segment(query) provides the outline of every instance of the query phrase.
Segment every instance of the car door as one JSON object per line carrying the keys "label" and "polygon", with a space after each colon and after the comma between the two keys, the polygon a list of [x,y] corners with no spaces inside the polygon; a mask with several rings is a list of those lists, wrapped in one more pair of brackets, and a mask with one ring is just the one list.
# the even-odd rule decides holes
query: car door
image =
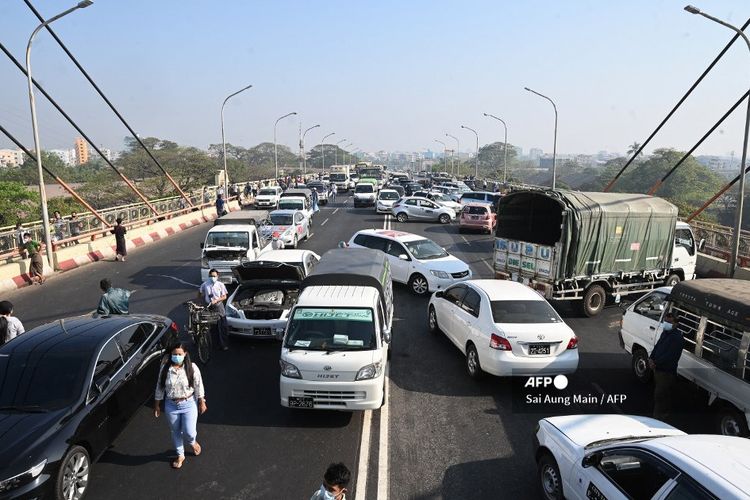
{"label": "car door", "polygon": [[116,396],[120,401],[122,425],[124,426],[130,418],[141,406],[155,387],[159,365],[163,352],[161,345],[155,340],[156,324],[145,322],[129,326],[118,333],[116,338],[125,359],[123,374],[124,379],[122,386],[118,388]]}
{"label": "car door", "polygon": [[670,465],[659,457],[650,452],[634,447],[624,447],[605,450],[593,455],[592,460],[593,464],[587,467],[577,464],[579,475],[578,481],[573,480],[569,482],[577,487],[576,496],[583,499],[601,499],[614,500],[635,498],[640,499],[649,499],[661,497],[668,489],[674,488],[674,479],[678,475],[676,470]]}
{"label": "car door", "polygon": [[463,351],[463,345],[456,340],[456,330],[459,326],[456,320],[456,316],[460,309],[460,305],[467,290],[467,286],[463,283],[459,283],[448,288],[443,292],[443,296],[435,302],[435,306],[438,325],[447,337]]}
{"label": "car door", "polygon": [[653,291],[634,303],[631,309],[627,310],[623,322],[623,339],[630,344],[636,342],[643,347],[650,353],[655,344],[657,332],[659,328],[661,317],[666,306],[667,293],[660,291]]}
{"label": "car door", "polygon": [[298,239],[301,240],[306,233],[306,218],[302,212],[296,212],[293,217],[294,219],[295,229]]}
{"label": "car door", "polygon": [[418,203],[416,199],[410,198],[405,201],[404,204],[405,209],[409,218],[420,219]]}
{"label": "car door", "polygon": [[696,244],[691,230],[686,228],[681,228],[676,230],[675,235],[675,242],[672,259],[674,268],[683,268],[686,279],[692,279],[695,273],[696,257],[695,259],[696,249]]}
{"label": "car door", "polygon": [[[388,258],[391,267],[392,279],[397,282],[406,283],[410,275],[412,259],[402,244],[393,240],[385,240],[385,252]],[[404,255],[407,259],[401,259]]]}
{"label": "car door", "polygon": [[[476,290],[467,284],[467,291],[463,298],[455,316],[456,328],[456,341],[462,346],[466,346],[467,341],[471,339],[476,344],[479,319],[481,310],[481,296]],[[482,346],[477,346],[479,350]]]}
{"label": "car door", "polygon": [[417,200],[420,208],[421,218],[428,219],[433,219],[437,218],[437,212],[436,214],[437,205],[430,201],[425,199]]}

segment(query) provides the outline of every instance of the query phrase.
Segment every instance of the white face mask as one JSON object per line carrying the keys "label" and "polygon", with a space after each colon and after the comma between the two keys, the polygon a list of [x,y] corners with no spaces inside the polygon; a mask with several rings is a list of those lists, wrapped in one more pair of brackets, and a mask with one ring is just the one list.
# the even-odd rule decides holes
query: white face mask
{"label": "white face mask", "polygon": [[218,277],[214,276],[211,276],[210,278],[213,283],[216,283],[218,281]]}
{"label": "white face mask", "polygon": [[323,484],[321,484],[320,490],[321,494],[321,498],[322,498],[326,500],[335,500],[336,496],[332,493],[327,490]]}
{"label": "white face mask", "polygon": [[671,331],[673,328],[673,324],[668,322],[664,322],[663,329],[663,331]]}

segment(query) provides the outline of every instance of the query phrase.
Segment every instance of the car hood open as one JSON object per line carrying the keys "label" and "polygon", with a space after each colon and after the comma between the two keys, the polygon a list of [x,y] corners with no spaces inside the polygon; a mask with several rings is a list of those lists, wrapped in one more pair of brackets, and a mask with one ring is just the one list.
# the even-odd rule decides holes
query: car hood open
{"label": "car hood open", "polygon": [[247,262],[233,268],[232,271],[234,275],[240,283],[256,280],[267,280],[300,281],[304,278],[302,269],[297,266],[280,262],[259,260]]}

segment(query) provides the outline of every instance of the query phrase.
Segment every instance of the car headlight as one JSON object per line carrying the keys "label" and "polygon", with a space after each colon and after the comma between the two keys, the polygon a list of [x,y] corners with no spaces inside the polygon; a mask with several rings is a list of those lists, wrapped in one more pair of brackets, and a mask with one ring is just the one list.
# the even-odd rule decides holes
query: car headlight
{"label": "car headlight", "polygon": [[362,367],[358,372],[356,376],[355,380],[365,380],[377,378],[381,374],[382,368],[382,364],[378,362]]}
{"label": "car headlight", "polygon": [[442,279],[448,279],[451,277],[450,276],[447,272],[439,270],[430,270],[431,274],[436,277]]}
{"label": "car headlight", "polygon": [[226,314],[228,317],[235,318],[240,318],[240,316],[239,312],[235,307],[230,304],[226,304]]}
{"label": "car headlight", "polygon": [[31,481],[40,475],[47,463],[47,459],[44,459],[43,461],[24,472],[13,477],[0,481],[0,494],[11,490]]}
{"label": "car headlight", "polygon": [[281,375],[290,378],[302,379],[301,374],[298,368],[294,365],[285,361],[280,359]]}

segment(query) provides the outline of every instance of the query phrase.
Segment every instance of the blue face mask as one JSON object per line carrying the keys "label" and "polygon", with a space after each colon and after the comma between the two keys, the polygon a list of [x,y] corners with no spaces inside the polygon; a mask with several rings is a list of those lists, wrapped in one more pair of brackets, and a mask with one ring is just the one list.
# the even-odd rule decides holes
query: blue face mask
{"label": "blue face mask", "polygon": [[326,486],[322,484],[320,488],[321,496],[319,497],[325,500],[335,500],[335,495],[331,492],[330,492],[324,487]]}
{"label": "blue face mask", "polygon": [[173,354],[172,353],[171,358],[172,363],[179,365],[181,365],[183,363],[184,359],[184,355],[179,355]]}

